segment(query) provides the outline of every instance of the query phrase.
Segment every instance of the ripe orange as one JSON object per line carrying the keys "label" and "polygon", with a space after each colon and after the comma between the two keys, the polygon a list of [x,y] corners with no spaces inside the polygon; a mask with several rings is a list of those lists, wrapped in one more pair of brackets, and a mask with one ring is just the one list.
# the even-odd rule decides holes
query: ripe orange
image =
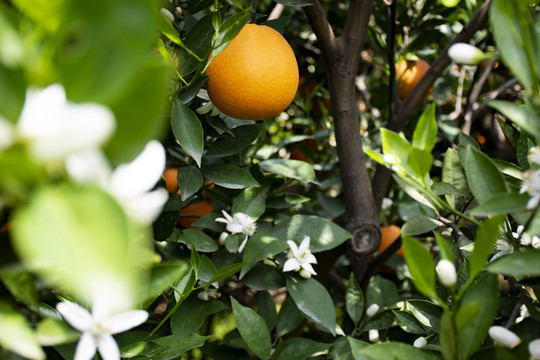
{"label": "ripe orange", "polygon": [[169,193],[175,193],[179,191],[178,180],[177,181],[178,168],[169,168],[164,170],[163,175],[163,176],[165,180],[167,189]]}
{"label": "ripe orange", "polygon": [[237,119],[254,120],[264,120],[278,115],[292,102],[298,87],[299,75],[297,62],[293,51],[290,46],[280,33],[268,26],[252,24],[246,24],[239,33],[230,43],[225,50],[216,56],[206,70],[208,95],[215,106],[224,114]]}
{"label": "ripe orange", "polygon": [[[178,224],[183,228],[191,228],[193,223],[197,221],[200,217],[210,213],[214,210],[213,206],[210,200],[205,200],[198,203],[191,204],[182,209],[181,216],[178,220]],[[198,215],[196,216],[182,217],[182,215]]]}
{"label": "ripe orange", "polygon": [[[385,226],[381,227],[381,243],[377,253],[381,253],[393,243],[399,236],[401,232],[400,228],[395,225]],[[402,246],[396,253],[404,258],[404,251]]]}
{"label": "ripe orange", "polygon": [[[408,62],[404,59],[396,64],[396,73],[398,92],[398,97],[403,101],[411,92],[426,72],[429,70],[430,66],[427,62],[421,59],[414,61]],[[434,87],[432,87],[426,96],[430,94]]]}

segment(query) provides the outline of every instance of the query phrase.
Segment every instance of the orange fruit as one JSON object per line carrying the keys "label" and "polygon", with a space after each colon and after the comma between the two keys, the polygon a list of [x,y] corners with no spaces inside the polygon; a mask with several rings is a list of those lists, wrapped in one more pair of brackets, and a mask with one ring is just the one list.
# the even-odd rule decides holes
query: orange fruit
{"label": "orange fruit", "polygon": [[169,193],[175,193],[179,191],[177,176],[178,172],[178,168],[169,168],[165,170],[164,170],[163,174],[164,180],[165,180],[167,189]]}
{"label": "orange fruit", "polygon": [[[399,227],[395,225],[385,226],[381,227],[381,243],[377,253],[381,253],[393,243],[400,235],[401,231]],[[404,251],[402,246],[396,253],[404,258]]]}
{"label": "orange fruit", "polygon": [[[404,59],[396,64],[396,73],[398,92],[398,97],[403,101],[411,92],[426,72],[429,70],[430,66],[426,61],[421,59],[414,61],[406,62],[408,61]],[[434,87],[432,87],[426,96],[430,94]]]}
{"label": "orange fruit", "polygon": [[[212,203],[208,199],[198,203],[191,204],[182,209],[179,219],[178,220],[178,224],[183,228],[191,228],[193,223],[197,221],[200,217],[210,213],[214,210]],[[192,216],[183,217],[183,215],[196,215]]]}
{"label": "orange fruit", "polygon": [[297,91],[299,78],[298,66],[293,50],[280,33],[272,28],[264,25],[246,24],[239,33],[230,43],[227,48],[216,56],[206,70],[206,74],[209,78],[206,84],[209,97],[213,104],[224,114],[234,118],[248,120],[263,120],[274,117],[286,109],[293,99]]}

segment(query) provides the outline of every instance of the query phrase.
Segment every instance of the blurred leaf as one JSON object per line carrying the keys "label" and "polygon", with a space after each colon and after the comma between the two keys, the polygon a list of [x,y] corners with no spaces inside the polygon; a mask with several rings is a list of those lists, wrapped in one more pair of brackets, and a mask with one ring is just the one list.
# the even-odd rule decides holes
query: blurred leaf
{"label": "blurred leaf", "polygon": [[445,182],[439,182],[432,184],[432,190],[434,194],[439,196],[444,195],[461,195],[462,197],[467,195],[464,191],[459,189],[453,185],[450,184]]}
{"label": "blurred leaf", "polygon": [[507,101],[495,100],[489,102],[489,106],[500,112],[500,113],[513,122],[526,132],[533,136],[538,140],[540,140],[540,117],[532,108]]}
{"label": "blurred leaf", "polygon": [[[494,274],[488,274],[481,278],[464,293],[460,306],[456,313],[456,327],[457,341],[459,341],[457,358],[462,359],[468,359],[480,347],[486,337],[489,328],[492,324],[497,313],[499,302],[498,277]],[[461,309],[474,302],[481,304],[477,316],[471,321],[466,316],[461,314]]]}
{"label": "blurred leaf", "polygon": [[528,134],[524,132],[520,134],[517,142],[516,155],[517,161],[522,171],[526,171],[526,170],[530,169],[530,166],[528,158],[530,148],[535,146]]}
{"label": "blurred leaf", "polygon": [[188,245],[190,248],[194,245],[196,250],[199,252],[215,252],[219,247],[215,240],[200,230],[196,229],[184,229],[181,235],[177,240]]}
{"label": "blurred leaf", "polygon": [[192,166],[186,166],[179,168],[177,175],[177,181],[179,185],[179,188],[182,201],[186,200],[196,193],[202,187],[204,179],[200,171],[196,167]]}
{"label": "blurred leaf", "polygon": [[302,6],[308,6],[313,5],[313,4],[311,0],[278,0],[275,2],[288,6],[295,6],[293,7]]}
{"label": "blurred leaf", "polygon": [[326,288],[316,280],[312,278],[307,279],[286,277],[287,289],[299,310],[310,319],[321,326],[333,335],[335,335],[336,323],[336,319],[333,302]]}
{"label": "blurred leaf", "polygon": [[432,329],[436,332],[439,332],[441,315],[442,315],[442,310],[440,307],[429,301],[423,300],[408,300],[407,303],[409,307],[411,312],[420,323],[425,326]]}
{"label": "blurred leaf", "polygon": [[459,143],[465,147],[473,147],[478,150],[480,150],[480,147],[476,140],[470,136],[466,134],[460,130],[458,134]]}
{"label": "blurred leaf", "polygon": [[525,211],[527,203],[530,197],[528,194],[507,193],[503,194],[499,194],[492,197],[473,209],[470,214],[477,216],[490,216],[500,214],[504,214],[516,212]]}
{"label": "blurred leaf", "polygon": [[437,124],[435,114],[435,105],[433,102],[422,114],[419,119],[414,131],[413,136],[412,146],[417,149],[426,151],[430,153],[435,145],[437,133]]}
{"label": "blurred leaf", "polygon": [[272,297],[268,291],[258,291],[256,297],[257,309],[258,313],[265,321],[270,332],[275,327],[277,320],[277,316],[276,305]]}
{"label": "blurred leaf", "polygon": [[159,345],[152,341],[138,341],[125,346],[120,349],[120,354],[122,358],[126,358],[128,359],[139,356],[148,357],[154,356],[160,353],[166,349],[166,347]]}
{"label": "blurred leaf", "polygon": [[258,164],[263,170],[279,175],[289,178],[295,179],[300,181],[305,184],[312,182],[316,182],[316,178],[314,169],[312,165],[306,162],[297,160],[272,159],[262,161]]}
{"label": "blurred leaf", "polygon": [[396,318],[398,324],[404,332],[415,334],[419,334],[423,335],[428,333],[422,324],[418,321],[414,315],[406,311],[392,310]]}
{"label": "blurred leaf", "polygon": [[172,334],[174,335],[164,336],[151,340],[158,345],[166,349],[152,356],[152,360],[163,360],[176,359],[189,350],[203,346],[207,339],[213,336],[203,336],[196,334]]}
{"label": "blurred leaf", "polygon": [[228,306],[221,301],[217,300],[212,300],[204,301],[199,299],[196,294],[192,294],[185,300],[184,300],[175,313],[171,317],[171,330],[173,334],[188,334],[197,332],[203,324],[207,316],[228,309]]}
{"label": "blurred leaf", "polygon": [[356,360],[370,359],[371,360],[386,360],[390,359],[409,360],[435,360],[441,358],[436,354],[419,349],[407,344],[399,342],[389,342],[378,343],[363,347],[356,352],[352,350]]}
{"label": "blurred leaf", "polygon": [[456,245],[453,240],[449,237],[445,236],[438,232],[434,231],[436,242],[439,249],[441,259],[446,259],[454,263],[456,262],[459,257],[459,252],[457,249]]}
{"label": "blurred leaf", "polygon": [[188,107],[178,100],[174,100],[172,106],[171,117],[172,129],[176,139],[184,151],[195,160],[198,166],[201,166],[202,155],[204,148],[203,132],[201,123],[193,111]]}
{"label": "blurred leaf", "polygon": [[272,347],[270,333],[265,321],[252,309],[242,305],[232,297],[231,299],[232,308],[237,327],[243,339],[248,347],[261,359],[270,359]]}
{"label": "blurred leaf", "polygon": [[11,305],[4,301],[0,301],[0,345],[5,348],[23,357],[31,359],[45,359],[45,354],[37,341],[36,336],[23,315],[11,307]]}
{"label": "blurred leaf", "polygon": [[400,177],[395,174],[391,175],[401,189],[406,192],[409,196],[419,203],[428,207],[437,213],[437,210],[431,202],[427,198],[427,197],[422,194],[408,182],[409,180]]}
{"label": "blurred leaf", "polygon": [[453,360],[457,359],[456,355],[457,349],[457,345],[456,332],[451,313],[445,311],[442,315],[440,325],[440,330],[439,339],[443,356],[445,360]]}
{"label": "blurred leaf", "polygon": [[347,312],[353,321],[355,325],[359,322],[363,313],[364,307],[364,297],[363,293],[358,284],[353,274],[351,274],[348,281],[347,288],[345,298],[345,303]]}
{"label": "blurred leaf", "polygon": [[473,147],[468,147],[467,152],[465,166],[465,171],[470,189],[480,204],[485,201],[498,194],[502,194],[507,192],[506,184],[502,175],[493,161],[486,155]]}
{"label": "blurred leaf", "polygon": [[51,32],[56,31],[66,14],[66,9],[68,2],[67,0],[38,0],[30,2],[23,0],[14,0],[12,2],[20,11],[31,19],[39,24],[44,28]]}
{"label": "blurred leaf", "polygon": [[515,149],[517,148],[517,142],[520,135],[520,133],[512,126],[505,121],[500,116],[496,116],[496,119],[502,130],[508,143]]}
{"label": "blurred leaf", "polygon": [[340,337],[336,338],[329,350],[328,355],[331,359],[348,360],[354,360],[352,353],[351,344],[350,346],[349,341],[361,342],[353,338],[346,336],[348,337]]}
{"label": "blurred leaf", "polygon": [[305,236],[310,236],[310,249],[312,253],[315,253],[331,249],[336,247],[352,237],[350,233],[333,222],[327,219],[321,217],[308,215],[295,215],[282,221],[270,231],[268,231],[268,235],[274,236],[284,241],[289,240],[293,240],[299,245]]}
{"label": "blurred leaf", "polygon": [[33,305],[38,305],[38,292],[36,286],[36,279],[25,269],[22,267],[5,267],[0,270],[0,278],[3,284],[11,293],[17,301]]}
{"label": "blurred leaf", "polygon": [[283,303],[279,312],[276,325],[276,334],[279,338],[289,333],[298,327],[304,318],[302,314],[294,302],[291,296],[287,296],[287,297]]}
{"label": "blurred leaf", "polygon": [[47,317],[38,323],[36,331],[38,342],[43,346],[53,346],[55,345],[69,343],[77,341],[80,337],[80,332],[76,330],[64,321],[55,318]]}
{"label": "blurred leaf", "polygon": [[161,293],[170,288],[171,286],[176,284],[181,277],[188,273],[189,267],[188,263],[184,261],[177,261],[175,262],[166,262],[154,264],[151,270],[148,288],[144,294],[145,300],[155,298]]}
{"label": "blurred leaf", "polygon": [[265,212],[265,207],[266,195],[268,191],[268,187],[259,187],[247,188],[242,191],[235,199],[232,206],[231,213],[233,214],[239,212],[246,214],[256,220]]}
{"label": "blurred leaf", "polygon": [[424,215],[417,215],[407,221],[402,227],[401,232],[404,235],[410,235],[410,236],[423,234],[428,232],[440,226],[445,225],[440,221]]}
{"label": "blurred leaf", "polygon": [[243,252],[243,261],[248,264],[242,269],[239,277],[242,279],[248,271],[252,269],[258,261],[268,258],[272,258],[273,256],[285,251],[289,248],[286,242],[273,236],[269,236],[262,232],[257,232],[249,239]]}
{"label": "blurred leaf", "polygon": [[235,14],[228,18],[219,28],[217,35],[214,39],[213,44],[212,56],[215,57],[222,51],[226,48],[230,41],[234,39],[249,19],[250,15],[250,10],[246,9],[245,11]]}
{"label": "blurred leaf", "polygon": [[[18,119],[24,103],[25,95],[25,85],[24,76],[22,70],[10,69],[5,68],[0,62],[0,77],[2,80],[0,83],[0,99],[3,99],[0,103],[0,116],[12,121],[13,122]],[[2,56],[0,54],[0,61]]]}
{"label": "blurred leaf", "polygon": [[248,187],[257,187],[259,184],[248,171],[236,166],[227,164],[215,164],[204,166],[202,169],[203,175],[217,185],[232,189],[242,189]]}
{"label": "blurred leaf", "polygon": [[304,360],[321,353],[325,353],[331,344],[319,342],[305,338],[291,338],[285,340],[283,343],[279,344],[274,354],[274,360]]}
{"label": "blurred leaf", "polygon": [[231,129],[232,137],[226,137],[218,138],[213,144],[208,151],[208,156],[224,157],[236,154],[254,142],[258,137],[260,133],[266,129],[266,125],[254,124],[249,125],[244,125]]}
{"label": "blurred leaf", "polygon": [[473,281],[476,276],[484,267],[490,254],[493,252],[494,245],[499,236],[499,230],[504,218],[503,214],[484,221],[480,226],[476,235],[474,245],[474,249],[469,259],[469,273],[470,281]]}
{"label": "blurred leaf", "polygon": [[[140,269],[148,264],[151,258],[149,239],[145,234],[148,229],[135,227],[120,206],[111,196],[99,189],[91,187],[58,186],[54,188],[43,188],[34,195],[28,205],[15,214],[14,221],[18,224],[13,230],[14,239],[13,245],[25,265],[40,275],[44,280],[68,293],[77,296],[78,300],[92,299],[95,292],[110,291],[108,287],[117,286],[116,281],[122,282],[125,299],[114,299],[121,302],[139,300],[134,298],[146,284],[145,273]],[[35,241],[36,229],[39,229],[40,242]],[[125,306],[129,304],[123,303],[115,305]]]}
{"label": "blurred leaf", "polygon": [[433,297],[436,295],[435,288],[435,263],[429,251],[416,239],[412,237],[402,235],[403,246],[405,252],[405,256],[413,282],[419,291],[427,297]]}
{"label": "blurred leaf", "polygon": [[519,251],[502,257],[491,263],[487,266],[487,270],[494,273],[500,273],[516,277],[521,277],[540,276],[540,250],[526,249],[522,249]]}

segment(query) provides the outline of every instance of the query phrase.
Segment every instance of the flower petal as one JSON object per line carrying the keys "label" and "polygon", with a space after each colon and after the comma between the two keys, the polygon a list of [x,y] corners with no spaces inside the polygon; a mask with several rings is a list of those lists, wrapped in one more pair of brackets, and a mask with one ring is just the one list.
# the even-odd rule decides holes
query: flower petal
{"label": "flower petal", "polygon": [[298,271],[301,267],[300,263],[295,259],[297,258],[290,258],[292,259],[288,259],[284,264],[283,268],[283,272],[294,271]]}
{"label": "flower petal", "polygon": [[313,254],[309,253],[309,254],[303,257],[303,263],[308,263],[317,264],[317,260],[315,256]]}
{"label": "flower petal", "polygon": [[132,197],[151,190],[160,179],[164,170],[166,158],[165,151],[160,142],[153,140],[148,143],[143,150],[132,162],[118,166],[113,172],[111,178],[111,191],[116,197],[127,198]]}
{"label": "flower petal", "polygon": [[120,352],[118,346],[116,342],[112,336],[108,334],[104,334],[99,337],[98,342],[98,349],[101,356],[104,360],[120,360]]}
{"label": "flower petal", "polygon": [[245,238],[241,244],[238,250],[239,253],[242,253],[243,250],[246,245],[248,240],[248,236],[246,234]]}
{"label": "flower petal", "polygon": [[103,153],[97,149],[91,149],[88,150],[70,154],[66,160],[65,165],[67,173],[75,180],[81,183],[95,183],[106,189],[108,179],[111,173],[111,169]]}
{"label": "flower petal", "polygon": [[317,274],[313,268],[311,264],[307,263],[304,263],[300,265],[303,269],[307,271],[313,275],[317,275]]}
{"label": "flower petal", "polygon": [[90,333],[83,333],[77,345],[74,357],[74,360],[91,360],[94,356],[96,352],[96,344],[93,337]]}
{"label": "flower petal", "polygon": [[133,310],[111,316],[108,318],[107,325],[109,332],[112,334],[120,333],[140,325],[146,321],[148,317],[148,312],[141,310]]}
{"label": "flower petal", "polygon": [[299,252],[299,250],[295,242],[291,240],[287,240],[287,243],[292,251],[292,252],[295,257],[298,256]]}
{"label": "flower petal", "polygon": [[300,245],[298,249],[299,253],[303,253],[307,251],[309,251],[310,243],[310,238],[309,236],[305,236]]}
{"label": "flower petal", "polygon": [[56,305],[56,308],[62,316],[71,326],[80,331],[86,331],[92,326],[93,320],[92,316],[88,310],[81,306],[77,304],[70,302],[61,302]]}
{"label": "flower petal", "polygon": [[157,218],[168,198],[168,194],[167,190],[163,188],[160,188],[153,191],[141,194],[138,196],[131,198],[117,199],[124,207],[129,215],[136,221],[140,223],[150,223]]}
{"label": "flower petal", "polygon": [[234,223],[230,223],[228,224],[227,224],[226,228],[229,232],[233,234],[242,233],[243,228],[241,224]]}

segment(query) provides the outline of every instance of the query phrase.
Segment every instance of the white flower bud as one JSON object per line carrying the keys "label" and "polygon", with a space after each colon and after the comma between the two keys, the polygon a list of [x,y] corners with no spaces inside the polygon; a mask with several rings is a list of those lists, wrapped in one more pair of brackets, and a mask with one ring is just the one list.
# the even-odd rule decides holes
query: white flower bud
{"label": "white flower bud", "polygon": [[413,346],[417,348],[421,348],[427,345],[427,340],[423,337],[419,337],[414,341]]}
{"label": "white flower bud", "polygon": [[540,339],[537,339],[530,342],[528,347],[530,355],[530,360],[540,360]]}
{"label": "white flower bud", "polygon": [[511,349],[520,344],[521,340],[516,334],[509,330],[501,326],[491,326],[489,329],[489,335],[493,340],[496,343],[501,346]]}
{"label": "white flower bud", "polygon": [[382,210],[386,210],[390,208],[391,208],[392,204],[393,206],[393,201],[390,199],[385,197],[382,201],[381,208]]}
{"label": "white flower bud", "polygon": [[456,63],[466,65],[476,65],[487,58],[487,55],[479,49],[469,44],[463,43],[456,43],[449,48],[448,53],[449,57]]}
{"label": "white flower bud", "polygon": [[168,10],[168,9],[162,8],[160,10],[161,15],[171,22],[174,22],[174,17],[172,13]]}
{"label": "white flower bud", "polygon": [[219,239],[219,243],[220,245],[224,245],[226,240],[229,235],[228,233],[224,232],[223,231],[220,235]]}
{"label": "white flower bud", "polygon": [[299,272],[299,275],[304,278],[308,279],[311,278],[312,274],[308,271],[302,268]]}
{"label": "white flower bud", "polygon": [[442,259],[437,263],[436,269],[439,279],[444,286],[450,287],[456,284],[457,278],[456,270],[454,264],[450,261],[446,259]]}
{"label": "white flower bud", "polygon": [[372,342],[378,342],[379,340],[379,331],[375,329],[372,329],[368,331],[369,339]]}
{"label": "white flower bud", "polygon": [[373,304],[369,306],[366,311],[366,315],[369,317],[374,317],[372,316],[376,315],[379,310],[379,306],[377,304]]}
{"label": "white flower bud", "polygon": [[181,17],[182,15],[182,9],[181,7],[177,7],[176,6],[175,11],[177,17]]}

